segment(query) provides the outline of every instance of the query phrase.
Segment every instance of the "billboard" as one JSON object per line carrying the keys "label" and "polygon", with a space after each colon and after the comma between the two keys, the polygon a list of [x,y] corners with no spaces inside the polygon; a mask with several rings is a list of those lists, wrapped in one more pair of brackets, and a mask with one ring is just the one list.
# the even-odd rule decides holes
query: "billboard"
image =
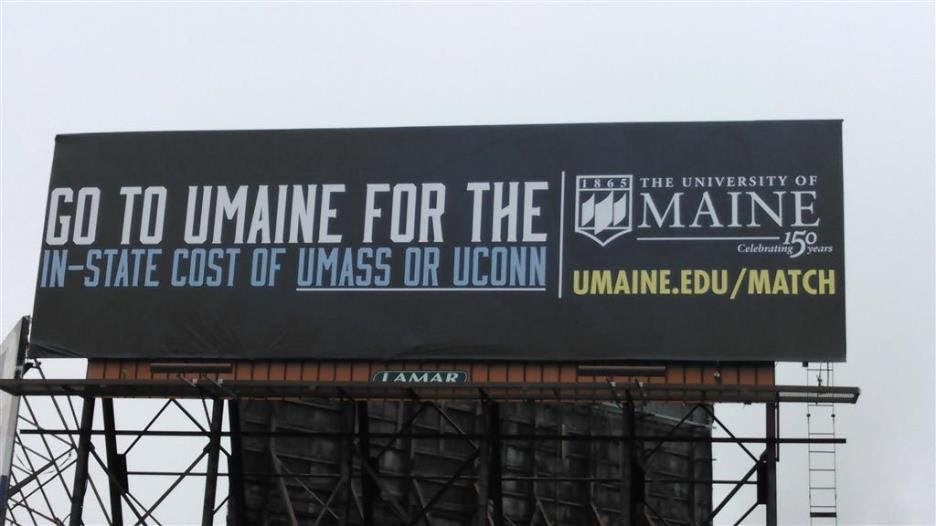
{"label": "billboard", "polygon": [[39,268],[31,348],[36,355],[112,358],[370,359],[796,361],[845,360],[845,339],[841,121],[730,122],[530,125],[355,129],[78,134],[57,136]]}
{"label": "billboard", "polygon": [[[0,390],[0,525],[4,525],[8,498],[8,492],[10,488],[14,446],[18,419],[19,397]],[[21,377],[24,358],[24,353],[29,327],[29,319],[24,317],[17,323],[0,344],[0,379],[17,379]]]}

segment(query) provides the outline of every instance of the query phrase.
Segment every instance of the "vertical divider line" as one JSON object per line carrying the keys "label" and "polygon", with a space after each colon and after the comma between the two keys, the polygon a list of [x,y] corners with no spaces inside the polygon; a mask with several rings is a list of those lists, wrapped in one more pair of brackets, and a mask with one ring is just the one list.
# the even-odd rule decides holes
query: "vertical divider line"
{"label": "vertical divider line", "polygon": [[558,276],[558,288],[557,293],[559,299],[562,299],[563,293],[563,270],[564,248],[564,237],[565,185],[566,174],[564,170],[561,173],[560,196],[560,218],[559,241],[559,253]]}

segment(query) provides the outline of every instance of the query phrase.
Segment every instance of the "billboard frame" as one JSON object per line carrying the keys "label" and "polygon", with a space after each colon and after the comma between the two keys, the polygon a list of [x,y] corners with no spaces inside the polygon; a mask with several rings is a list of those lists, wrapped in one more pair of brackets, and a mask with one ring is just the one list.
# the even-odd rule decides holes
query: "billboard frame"
{"label": "billboard frame", "polygon": [[[23,430],[22,435],[78,437],[69,525],[80,526],[87,486],[91,478],[88,467],[92,457],[107,474],[112,524],[122,524],[123,501],[137,516],[137,523],[145,521],[183,479],[194,476],[205,478],[202,524],[211,524],[221,507],[214,505],[218,478],[226,475],[218,470],[222,437],[229,437],[236,451],[238,442],[247,436],[320,438],[358,441],[358,456],[372,440],[417,438],[423,435],[400,428],[392,433],[370,432],[366,417],[369,401],[391,399],[417,404],[455,399],[480,401],[488,427],[484,432],[432,434],[435,439],[468,441],[480,446],[473,461],[480,459],[483,498],[492,511],[493,525],[505,525],[499,498],[502,482],[499,446],[512,440],[644,443],[652,456],[666,442],[736,443],[753,461],[750,470],[740,478],[730,480],[692,481],[696,483],[729,484],[733,490],[710,512],[711,521],[745,485],[757,485],[758,498],[741,517],[741,521],[763,504],[769,526],[777,524],[776,466],[780,444],[845,444],[844,438],[782,437],[778,429],[778,411],[781,403],[856,403],[861,390],[853,387],[756,385],[722,386],[691,384],[647,384],[636,380],[620,384],[608,377],[605,382],[540,385],[537,401],[577,403],[603,401],[619,406],[630,424],[619,434],[599,435],[535,434],[507,433],[494,423],[499,404],[511,401],[530,401],[534,392],[509,384],[440,387],[435,384],[390,387],[370,382],[333,382],[329,390],[295,381],[220,381],[203,372],[188,376],[179,373],[175,380],[57,379],[24,379],[0,382],[0,390],[30,398],[82,400],[80,425],[72,426],[62,417],[63,428]],[[119,435],[139,437],[200,436],[208,439],[208,445],[185,472],[133,472],[132,475],[175,476],[175,482],[147,510],[127,489],[126,457],[121,459],[114,446]],[[243,398],[282,399],[304,397],[348,401],[358,424],[353,430],[330,433],[275,429],[260,433],[242,431],[238,403]],[[212,403],[211,416],[205,426],[188,414],[201,431],[149,430],[164,411],[160,410],[143,430],[118,430],[114,424],[114,399],[143,398],[166,399],[163,409],[183,397]],[[730,432],[727,438],[680,436],[679,429],[695,410],[707,411],[726,431],[728,427],[709,409],[712,403],[764,404],[766,417],[763,437],[738,437]],[[689,403],[693,409],[662,436],[635,435],[633,422],[641,406],[654,400]],[[230,502],[235,516],[243,516],[243,464],[236,452],[229,452]],[[640,494],[631,494],[624,504],[632,522],[641,514],[662,517]],[[621,477],[628,477],[630,487],[642,488],[647,481],[639,458],[629,457]],[[416,525],[446,488],[469,468],[465,464],[446,480],[446,485],[409,522]],[[379,473],[368,471],[364,462],[361,474],[371,499],[378,498]],[[94,436],[103,436],[107,447],[106,463],[91,447]],[[96,400],[100,399],[104,412],[103,429],[93,429]],[[209,459],[207,472],[195,474],[192,469],[204,456]],[[366,506],[360,511],[363,524],[373,523],[373,509]],[[232,431],[223,432],[221,425],[226,404]],[[750,445],[764,444],[761,454],[755,454]],[[591,477],[592,482],[604,481],[602,477]],[[286,508],[292,509],[287,497]]]}

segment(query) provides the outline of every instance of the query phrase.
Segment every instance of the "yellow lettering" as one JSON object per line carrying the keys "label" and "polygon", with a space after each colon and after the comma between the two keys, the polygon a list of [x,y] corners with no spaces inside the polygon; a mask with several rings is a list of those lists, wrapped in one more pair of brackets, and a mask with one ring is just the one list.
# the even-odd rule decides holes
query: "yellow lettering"
{"label": "yellow lettering", "polygon": [[810,283],[810,279],[816,278],[817,271],[814,269],[810,269],[805,272],[803,276],[802,286],[804,291],[809,294],[814,295],[818,293],[814,285]]}
{"label": "yellow lettering", "polygon": [[782,270],[778,270],[775,275],[773,285],[773,294],[789,294],[789,289],[786,278],[786,274]]}
{"label": "yellow lettering", "polygon": [[787,271],[790,277],[791,293],[795,295],[799,293],[799,281],[803,270],[797,269],[788,269]]}
{"label": "yellow lettering", "polygon": [[705,270],[693,270],[693,284],[694,294],[704,294],[708,292],[710,288],[710,276]]}
{"label": "yellow lettering", "polygon": [[608,270],[599,271],[594,269],[591,273],[591,281],[590,294],[609,294],[613,292],[612,285],[611,272]]}
{"label": "yellow lettering", "polygon": [[659,294],[669,294],[671,289],[670,284],[670,270],[666,269],[659,270]]}
{"label": "yellow lettering", "polygon": [[691,276],[692,270],[688,269],[682,269],[680,272],[681,292],[684,294],[692,294],[691,283]]}
{"label": "yellow lettering", "polygon": [[657,279],[656,272],[651,270],[640,270],[640,290],[641,294],[653,293],[654,295],[657,291]]}
{"label": "yellow lettering", "polygon": [[631,292],[630,284],[629,284],[626,271],[621,270],[617,272],[617,277],[614,289],[614,294],[630,294]]}
{"label": "yellow lettering", "polygon": [[577,270],[573,271],[573,290],[574,294],[579,295],[583,295],[587,293],[588,286],[587,273]]}
{"label": "yellow lettering", "polygon": [[830,269],[828,270],[819,270],[819,288],[820,294],[826,294],[835,295],[835,269]]}
{"label": "yellow lettering", "polygon": [[771,294],[770,289],[770,275],[768,270],[756,270],[752,269],[749,271],[748,288],[748,294]]}

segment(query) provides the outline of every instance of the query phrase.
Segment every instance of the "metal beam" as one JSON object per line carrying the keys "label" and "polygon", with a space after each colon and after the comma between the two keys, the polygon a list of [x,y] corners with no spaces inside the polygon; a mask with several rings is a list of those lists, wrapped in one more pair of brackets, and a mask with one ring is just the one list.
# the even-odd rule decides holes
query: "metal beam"
{"label": "metal beam", "polygon": [[232,510],[235,524],[246,522],[245,509],[245,498],[243,476],[243,455],[242,432],[240,418],[240,400],[232,399],[228,401],[229,424],[231,435],[231,450],[229,460],[229,500]]}
{"label": "metal beam", "polygon": [[748,480],[756,473],[760,464],[759,463],[755,463],[740,481],[738,481],[732,489],[713,510],[706,518],[703,522],[703,524],[710,524],[714,518],[728,503],[734,496],[739,491],[746,485]]}
{"label": "metal beam", "polygon": [[358,425],[358,438],[359,454],[361,465],[362,511],[362,522],[364,526],[374,526],[374,502],[377,497],[378,490],[376,486],[376,482],[370,472],[376,475],[378,466],[373,464],[370,452],[370,439],[368,405],[367,401],[356,402],[356,410]]}
{"label": "metal beam", "polygon": [[[102,401],[103,420],[105,435],[105,444],[108,472],[112,474],[125,473],[125,469],[120,469],[121,463],[117,450],[116,437],[113,399],[105,398]],[[120,487],[117,476],[108,476],[111,519],[113,526],[123,526],[122,502],[121,496],[127,489]]]}
{"label": "metal beam", "polygon": [[202,516],[202,526],[210,526],[213,524],[216,494],[217,478],[220,449],[221,430],[223,417],[223,401],[219,399],[213,400],[212,414],[210,429],[211,433],[208,448],[207,474],[206,478]]}
{"label": "metal beam", "polygon": [[142,516],[140,516],[134,526],[139,526],[145,524],[146,519],[150,517],[156,509],[168,496],[191,472],[195,467],[207,454],[207,448],[205,449],[193,461],[173,482],[145,512]]}
{"label": "metal beam", "polygon": [[744,523],[743,522],[754,510],[758,505],[759,504],[755,502],[755,503],[751,505],[745,513],[735,522],[733,526],[739,526]]}
{"label": "metal beam", "polygon": [[488,474],[489,478],[488,493],[493,505],[492,517],[494,526],[504,526],[504,517],[502,483],[502,471],[500,417],[499,407],[497,402],[490,400],[484,405],[487,405],[488,430],[490,437],[489,465]]}
{"label": "metal beam", "polygon": [[641,457],[638,451],[638,444],[642,448],[642,444],[636,440],[636,413],[634,401],[628,392],[626,402],[623,406],[624,416],[623,421],[628,438],[626,441],[622,441],[621,445],[624,464],[622,472],[623,479],[624,499],[622,498],[623,514],[627,519],[627,524],[636,525],[640,524],[639,518],[642,514],[643,508],[645,485],[644,473],[639,463]]}
{"label": "metal beam", "polygon": [[77,452],[77,456],[69,521],[69,526],[79,526],[83,524],[82,517],[85,493],[87,489],[89,452],[92,446],[91,441],[91,431],[93,420],[95,398],[83,398],[83,404],[79,438]]}
{"label": "metal beam", "polygon": [[[399,439],[399,448],[401,453],[399,459],[400,469],[407,478],[402,487],[402,505],[408,517],[412,514],[416,505],[421,507],[422,503],[417,504],[419,496],[416,490],[416,482],[413,478],[413,466],[415,458],[415,441],[411,439]],[[402,400],[397,402],[398,406],[398,414],[400,421],[397,428],[397,432],[404,432],[414,425],[417,418],[428,405],[423,403],[412,403]],[[378,459],[393,445],[394,441],[389,441],[378,454]],[[418,404],[418,409],[414,408]]]}
{"label": "metal beam", "polygon": [[491,398],[508,401],[536,400],[547,401],[577,401],[585,403],[618,400],[628,392],[646,401],[751,403],[790,402],[856,403],[860,393],[858,387],[820,386],[677,384],[653,384],[623,383],[611,385],[597,382],[533,383],[508,382],[447,385],[442,390],[439,384],[427,383],[397,385],[367,382],[312,382],[293,380],[233,380],[224,382],[223,389],[213,380],[205,378],[194,380],[179,378],[173,380],[164,380],[12,379],[0,379],[0,390],[19,396],[95,396],[135,398],[204,398],[207,394],[217,397],[283,398],[368,399],[412,399],[414,394],[420,398],[440,400],[476,400],[478,389],[485,389]]}
{"label": "metal beam", "polygon": [[[475,526],[487,526],[488,522],[489,494],[489,486],[491,479],[489,474],[490,462],[491,442],[487,440],[483,440],[479,445],[477,451],[479,460],[477,470],[477,478],[474,485],[477,493],[477,504],[476,511],[474,515],[474,522]],[[487,433],[489,424],[489,417],[486,406],[486,402],[482,402],[476,410],[476,425],[481,428],[482,433]],[[480,415],[477,414],[480,409]]]}
{"label": "metal beam", "polygon": [[[745,443],[765,444],[769,442],[776,444],[847,444],[847,438],[779,437],[769,439],[762,437],[735,437],[679,436],[661,437],[657,435],[601,434],[592,435],[552,433],[515,433],[508,435],[501,435],[500,440],[505,441],[525,440],[534,439],[543,440],[616,442],[633,440],[637,442],[658,441],[677,443]],[[372,433],[369,438],[416,439],[463,439],[476,446],[475,440],[487,440],[489,436],[483,433],[453,433],[449,432],[425,433]],[[344,432],[320,432],[300,430],[285,430],[281,431],[241,431],[240,437],[301,437],[330,439],[353,438],[355,434]],[[180,437],[211,436],[211,431],[153,430],[145,433],[149,437]],[[80,431],[73,429],[29,429],[20,431],[22,435],[81,435]],[[138,435],[142,431],[132,430],[115,430],[115,436]],[[101,430],[93,430],[89,433],[94,436],[106,434]],[[231,431],[221,431],[220,437],[232,437]]]}
{"label": "metal beam", "polygon": [[[30,454],[30,449],[23,444],[21,437],[17,435],[14,437],[16,446],[23,449],[25,461],[29,469],[27,477],[6,488],[0,488],[0,491],[9,489],[6,494],[6,499],[9,500],[17,490],[37,478],[40,473],[49,467],[53,468],[60,473],[58,469],[56,458],[49,459],[47,464],[37,471]],[[40,493],[46,506],[50,513],[53,513],[53,507],[43,485],[39,485]],[[0,502],[0,525],[4,524],[4,513],[6,509],[6,502]],[[43,455],[37,453],[40,459],[46,459]],[[12,463],[10,467],[14,467],[21,468]],[[10,476],[15,475],[11,468]]]}
{"label": "metal beam", "polygon": [[347,433],[339,442],[340,466],[340,476],[339,483],[342,487],[342,500],[344,504],[341,509],[340,526],[347,526],[350,518],[352,502],[360,511],[353,489],[352,477],[353,473],[353,444],[350,438],[353,434],[355,425],[354,405],[348,402],[340,402],[343,426]]}
{"label": "metal beam", "polygon": [[767,526],[778,526],[777,505],[776,471],[777,457],[777,447],[775,441],[777,433],[777,424],[776,403],[769,403],[765,405],[766,431],[766,437],[768,440],[766,447],[765,459],[766,465],[766,479],[765,483],[766,497],[766,517],[765,521]]}
{"label": "metal beam", "polygon": [[[55,474],[57,479],[61,484],[67,497],[71,499],[71,491],[63,475],[63,470],[58,468],[56,463],[55,468]],[[23,397],[23,402],[32,419],[31,424],[39,429],[38,419],[36,414],[33,409],[29,398]],[[47,454],[47,458],[52,459],[56,457],[53,454],[51,446],[45,436],[42,436],[41,441]],[[72,448],[76,447],[70,435],[67,440],[56,437],[61,442],[68,445]],[[41,494],[45,500],[49,500],[44,489]],[[51,505],[47,503],[48,509],[52,509]],[[63,418],[62,423],[68,427]],[[21,414],[18,418],[24,418]],[[22,429],[18,432],[22,435]],[[21,438],[19,438],[20,443],[22,443]]]}
{"label": "metal beam", "polygon": [[692,409],[685,414],[664,436],[657,440],[656,446],[648,453],[642,456],[642,459],[644,463],[648,462],[661,448],[665,442],[666,442],[680,430],[682,425],[687,421],[702,404],[695,404]]}
{"label": "metal beam", "polygon": [[[408,505],[409,497],[403,502],[406,506],[401,516],[404,522],[411,521],[415,523],[426,521],[431,522],[428,518],[428,512],[446,490],[450,488],[456,481],[473,479],[470,475],[462,474],[472,466],[462,466],[453,477],[433,476],[396,475],[389,473],[378,474],[378,464],[370,449],[372,443],[378,456],[395,447],[395,441],[428,438],[437,439],[464,440],[477,445],[481,451],[482,461],[487,472],[478,482],[487,486],[482,513],[482,524],[492,523],[497,526],[504,523],[502,504],[503,499],[501,485],[502,481],[534,481],[539,480],[535,471],[535,459],[533,477],[502,477],[501,455],[503,444],[512,441],[531,440],[532,456],[536,455],[535,442],[539,440],[576,441],[586,441],[590,444],[596,444],[602,441],[615,441],[620,443],[623,450],[622,456],[628,464],[628,472],[624,472],[623,467],[620,478],[595,477],[591,472],[588,477],[553,477],[552,482],[593,482],[613,480],[622,482],[628,498],[624,504],[622,519],[631,518],[633,523],[637,524],[648,519],[643,515],[654,511],[648,506],[641,505],[637,494],[641,484],[636,484],[638,477],[642,483],[677,483],[700,484],[735,483],[740,487],[749,483],[750,473],[739,482],[731,481],[696,480],[694,472],[689,479],[669,478],[654,480],[653,474],[648,470],[645,476],[640,468],[642,464],[637,456],[641,449],[638,445],[644,440],[658,442],[650,453],[649,458],[664,442],[685,443],[705,443],[728,442],[740,444],[745,443],[762,443],[767,445],[763,455],[758,458],[758,479],[764,480],[765,496],[762,502],[767,508],[767,525],[776,524],[777,495],[776,484],[776,465],[779,461],[778,446],[782,443],[846,443],[843,439],[780,438],[777,419],[778,401],[765,402],[765,438],[736,437],[729,432],[730,438],[691,436],[672,436],[679,424],[669,433],[662,436],[636,435],[637,427],[634,414],[634,402],[630,401],[624,408],[624,415],[625,425],[620,434],[600,433],[585,435],[566,435],[564,428],[555,433],[538,434],[534,432],[502,435],[500,428],[499,407],[493,400],[487,400],[482,403],[484,427],[477,432],[469,433],[463,432],[451,418],[446,415],[444,407],[436,407],[448,425],[457,431],[436,433],[412,432],[414,422],[426,405],[419,406],[419,411],[397,421],[397,433],[371,433],[369,428],[370,418],[367,411],[367,402],[359,400],[354,404],[359,408],[356,414],[359,424],[363,421],[363,425],[356,433],[353,427],[342,432],[340,427],[334,432],[311,432],[290,429],[254,432],[241,431],[239,419],[236,427],[234,426],[235,412],[231,412],[232,426],[229,432],[222,431],[223,414],[212,417],[210,430],[192,431],[119,431],[114,428],[113,402],[109,399],[102,399],[103,419],[103,431],[92,429],[94,404],[95,399],[85,399],[81,414],[81,422],[78,430],[23,430],[23,434],[54,435],[63,433],[70,442],[73,435],[78,434],[76,447],[79,461],[84,447],[85,467],[76,469],[74,489],[75,495],[71,502],[72,509],[79,507],[77,514],[72,514],[69,524],[81,524],[83,503],[87,488],[79,485],[80,477],[86,485],[94,482],[88,474],[89,462],[89,455],[95,455],[91,438],[96,435],[102,435],[107,449],[107,467],[104,471],[110,476],[111,502],[110,510],[115,524],[121,524],[124,519],[120,497],[128,498],[126,484],[115,478],[112,455],[116,455],[116,437],[121,435],[172,436],[207,436],[211,440],[205,454],[209,455],[207,472],[201,473],[191,473],[192,466],[180,476],[195,475],[206,476],[205,505],[203,512],[203,525],[208,504],[209,483],[215,485],[218,476],[231,476],[231,493],[229,497],[232,515],[238,522],[245,518],[242,511],[238,514],[234,508],[239,504],[243,506],[243,487],[235,492],[235,479],[239,479],[242,487],[244,474],[243,464],[235,468],[235,455],[239,456],[242,450],[241,446],[234,447],[234,440],[238,441],[247,436],[265,436],[271,438],[281,436],[299,436],[313,438],[322,438],[342,441],[352,437],[361,437],[357,444],[361,460],[361,468],[362,492],[359,506],[362,511],[362,518],[369,514],[372,522],[381,508],[375,504],[381,497],[382,488],[385,498],[390,495],[386,486],[392,478],[408,478],[414,481],[421,480],[445,479],[445,485],[428,503],[420,497],[420,508],[417,513]],[[232,453],[230,457],[229,473],[220,473],[218,467],[218,459],[224,450],[221,446],[221,439],[224,435],[232,438]],[[319,518],[330,512],[328,508],[334,498],[335,506],[339,506],[341,491],[337,489],[330,494]],[[285,472],[273,474],[282,481],[283,477],[294,477],[298,480],[307,477],[323,477],[327,475],[317,475],[302,473],[292,474],[281,465]],[[142,518],[128,501],[130,508],[142,522],[152,511],[152,507]],[[211,460],[212,441],[216,444],[214,466]],[[224,506],[223,501],[221,505],[212,509],[209,517],[213,518],[217,510]],[[211,488],[212,493],[210,502],[212,506],[216,500],[215,496],[216,488]],[[372,442],[377,438],[389,438],[386,444]],[[223,406],[223,400],[217,399],[214,403],[216,412],[219,406]],[[142,474],[176,474],[165,472],[138,472]],[[394,506],[397,502],[388,498],[385,503]],[[115,509],[114,490],[119,492]],[[724,501],[711,515],[717,514],[724,504]],[[690,514],[693,514],[692,503],[693,499],[690,498]],[[237,400],[230,400],[230,408]],[[370,508],[368,513],[364,513],[363,508]],[[339,474],[326,476],[340,478]],[[569,506],[569,503],[563,501],[562,506]],[[79,477],[80,470],[84,469],[84,474]],[[366,439],[360,435],[363,429]],[[341,480],[337,485],[343,485],[345,481]],[[737,486],[729,498],[737,492]],[[345,505],[353,501],[345,499]],[[161,502],[161,497],[153,508]],[[250,475],[262,475],[257,472]],[[363,524],[368,524],[366,517]],[[346,480],[350,482],[351,474]],[[359,410],[363,404],[364,410]],[[618,509],[610,512],[617,513]],[[684,418],[691,417],[691,413]],[[105,514],[108,508],[104,508]]]}
{"label": "metal beam", "polygon": [[457,481],[459,476],[472,465],[479,456],[479,452],[476,450],[458,467],[456,471],[442,486],[438,491],[409,521],[408,526],[415,526],[422,518],[435,504],[448,489]]}
{"label": "metal beam", "polygon": [[277,455],[273,438],[271,438],[269,453],[273,471],[276,475],[275,479],[280,496],[289,521],[290,526],[298,526],[298,521],[290,494],[285,483],[285,479],[282,475],[281,470],[281,462]]}

